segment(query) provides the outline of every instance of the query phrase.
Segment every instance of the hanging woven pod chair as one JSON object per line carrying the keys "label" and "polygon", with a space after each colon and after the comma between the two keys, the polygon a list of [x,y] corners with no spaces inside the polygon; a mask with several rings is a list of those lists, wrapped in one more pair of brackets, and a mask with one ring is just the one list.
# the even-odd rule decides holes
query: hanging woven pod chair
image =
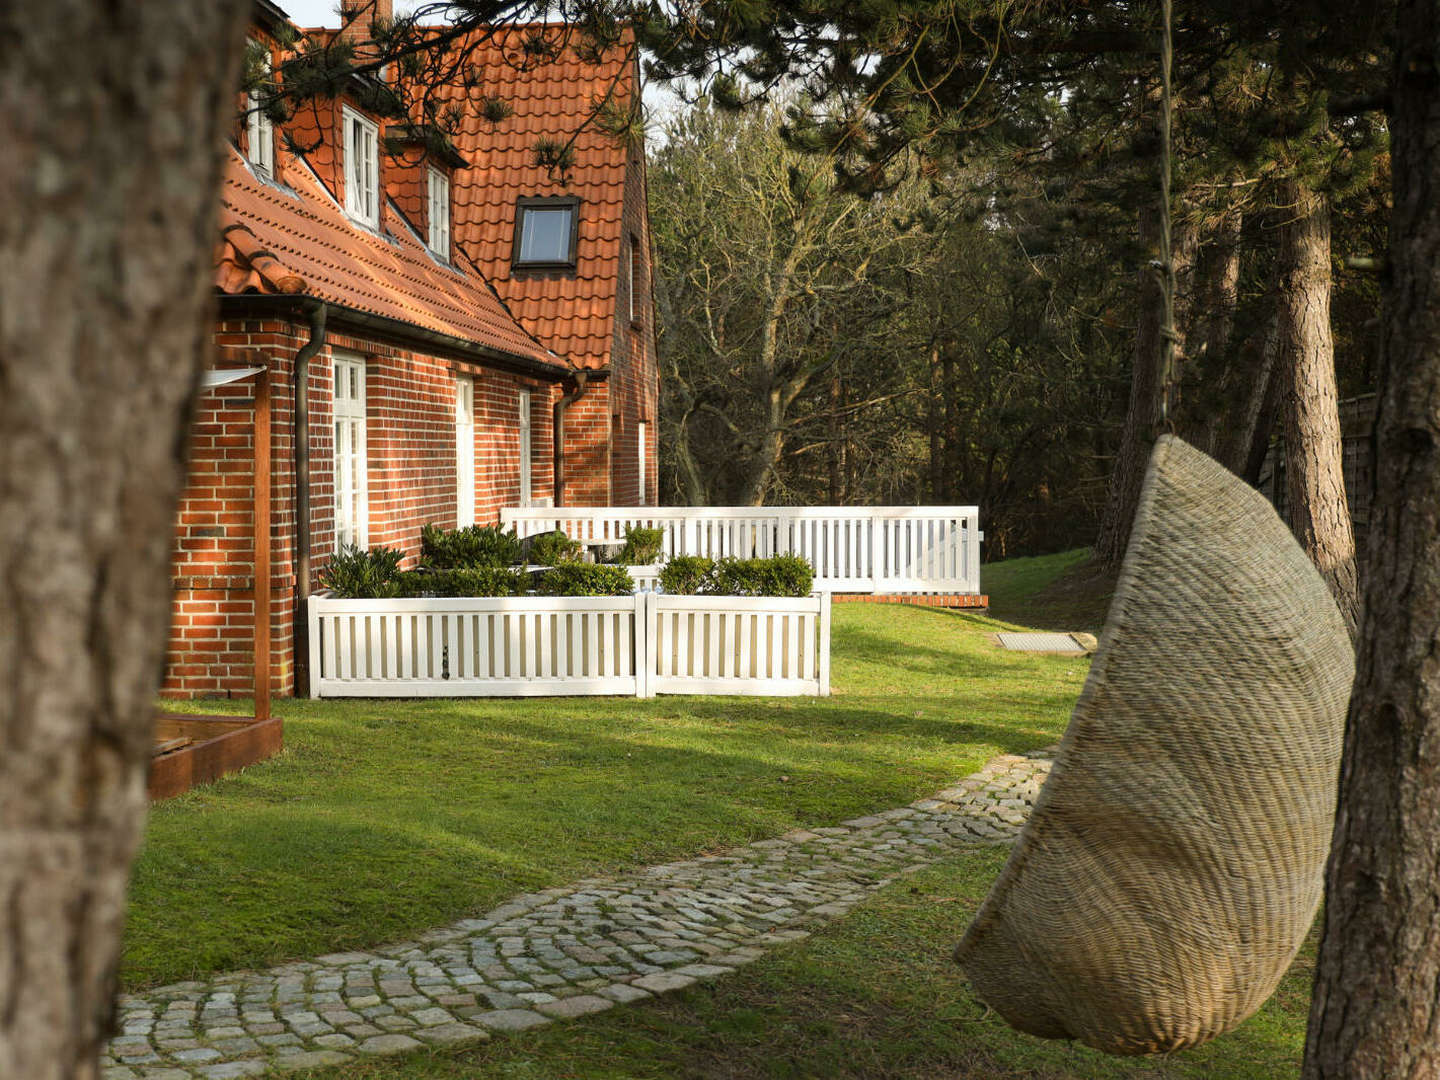
{"label": "hanging woven pod chair", "polygon": [[1354,665],[1352,644],[1327,588],[1284,524],[1257,492],[1187,443],[1162,436],[1151,458],[1129,547],[1097,654],[1050,775],[1005,867],[955,953],[979,995],[1015,1028],[1043,1037],[1077,1039],[1099,1050],[1124,1055],[1164,1052],[1200,1044],[1237,1026],[1267,1000],[1306,937],[1317,909],[1333,822],[1342,734]]}

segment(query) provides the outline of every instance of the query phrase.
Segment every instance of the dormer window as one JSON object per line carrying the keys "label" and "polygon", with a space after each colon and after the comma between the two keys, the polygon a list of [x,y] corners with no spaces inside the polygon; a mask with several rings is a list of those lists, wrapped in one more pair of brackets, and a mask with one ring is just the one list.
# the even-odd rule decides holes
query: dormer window
{"label": "dormer window", "polygon": [[345,209],[352,218],[373,228],[379,229],[379,183],[378,126],[346,106],[342,111],[344,130],[344,149]]}
{"label": "dormer window", "polygon": [[448,260],[450,247],[450,181],[447,174],[431,166],[428,171],[428,229],[429,247],[434,254],[443,260]]}
{"label": "dormer window", "polygon": [[[274,164],[275,142],[273,121],[262,109],[264,98],[262,93],[250,93],[248,100],[247,141],[247,156],[252,167],[258,172],[268,177],[274,175]],[[269,51],[260,43],[252,39],[250,43],[251,48],[262,51],[261,68],[267,78],[272,71]]]}
{"label": "dormer window", "polygon": [[551,197],[547,198],[521,198],[518,202],[512,261],[515,267],[542,269],[575,269],[580,199],[573,197]]}

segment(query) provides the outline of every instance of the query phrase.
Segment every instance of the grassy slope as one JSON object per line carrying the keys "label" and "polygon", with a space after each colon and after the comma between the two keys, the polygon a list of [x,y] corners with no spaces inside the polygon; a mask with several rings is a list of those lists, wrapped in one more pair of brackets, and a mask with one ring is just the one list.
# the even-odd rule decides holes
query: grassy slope
{"label": "grassy slope", "polygon": [[[825,700],[714,698],[281,702],[288,749],[274,760],[154,808],[133,880],[122,975],[130,987],[179,980],[207,971],[260,966],[290,958],[392,941],[486,908],[513,894],[636,865],[665,861],[902,804],[973,770],[998,751],[1024,751],[1056,740],[1086,671],[1083,661],[1004,654],[990,644],[991,621],[933,610],[837,603],[833,646],[835,695]],[[217,706],[243,712],[244,701]]]}
{"label": "grassy slope", "polygon": [[1003,863],[1005,850],[993,849],[951,861],[904,880],[802,943],[779,949],[738,974],[676,994],[549,1028],[501,1037],[467,1050],[416,1054],[402,1059],[360,1063],[313,1074],[314,1080],[622,1080],[778,1080],[792,1078],[971,1080],[997,1078],[1114,1080],[1118,1078],[1260,1080],[1296,1075],[1302,1045],[1314,947],[1311,941],[1269,1004],[1235,1032],[1200,1048],[1157,1059],[1112,1059],[1080,1046],[1041,1040],[1016,1033],[976,1000],[948,954]]}

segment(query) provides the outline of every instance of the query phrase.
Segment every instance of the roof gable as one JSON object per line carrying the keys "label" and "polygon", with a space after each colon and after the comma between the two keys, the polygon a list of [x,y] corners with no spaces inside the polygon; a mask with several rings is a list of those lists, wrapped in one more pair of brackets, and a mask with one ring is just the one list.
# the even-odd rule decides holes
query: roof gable
{"label": "roof gable", "polygon": [[[576,55],[577,32],[561,27],[520,27],[476,35],[472,62],[481,69],[485,92],[510,104],[512,114],[493,123],[468,106],[453,143],[472,166],[456,181],[452,219],[455,240],[474,260],[524,326],[577,367],[606,367],[610,361],[619,275],[628,148],[592,123],[581,131],[606,95],[623,102],[638,91],[638,75],[626,41],[598,61]],[[518,199],[538,196],[576,196],[580,201],[575,271],[514,270],[511,263]],[[561,177],[535,161],[535,143],[541,138],[566,141],[576,132],[572,167]],[[561,45],[555,58],[526,63],[525,39],[543,28]]]}
{"label": "roof gable", "polygon": [[519,325],[481,275],[469,266],[444,266],[433,257],[389,198],[382,198],[379,233],[354,224],[301,158],[282,151],[285,187],[256,178],[233,146],[226,164],[222,190],[221,237],[215,256],[215,285],[223,294],[302,294],[458,338],[516,357],[556,365],[562,361]]}

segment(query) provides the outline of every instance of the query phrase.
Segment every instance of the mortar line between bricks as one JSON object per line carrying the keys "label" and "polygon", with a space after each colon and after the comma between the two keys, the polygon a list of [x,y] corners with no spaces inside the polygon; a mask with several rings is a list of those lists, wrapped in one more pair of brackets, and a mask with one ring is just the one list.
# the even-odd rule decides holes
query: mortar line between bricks
{"label": "mortar line between bricks", "polygon": [[824,828],[797,830],[726,852],[513,897],[481,918],[465,919],[402,944],[322,956],[255,972],[229,972],[119,998],[119,1029],[102,1060],[104,1080],[221,1080],[346,1063],[353,1059],[484,1040],[496,1032],[519,1030],[594,1013],[727,974],[763,955],[767,948],[808,936],[810,926],[842,915],[878,888],[958,851],[1011,840],[1018,833],[1050,768],[1051,749],[1024,756],[1004,755],[928,799]]}

